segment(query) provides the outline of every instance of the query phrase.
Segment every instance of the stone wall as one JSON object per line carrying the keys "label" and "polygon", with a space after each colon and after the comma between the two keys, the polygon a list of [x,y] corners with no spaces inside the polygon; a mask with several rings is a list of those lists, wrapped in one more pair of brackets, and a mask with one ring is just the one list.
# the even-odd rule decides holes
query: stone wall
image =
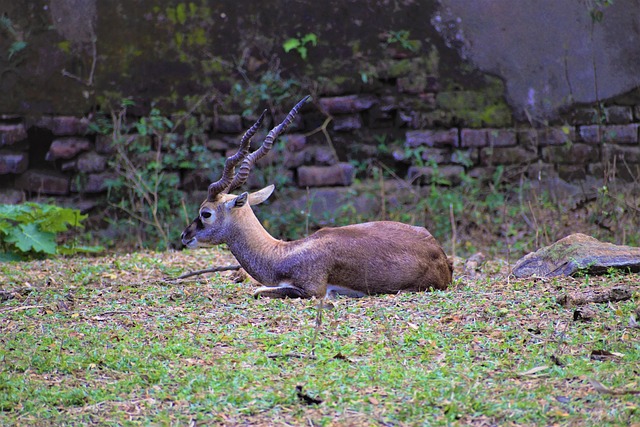
{"label": "stone wall", "polygon": [[[430,184],[436,172],[440,183],[458,184],[464,173],[474,177],[490,177],[497,165],[503,165],[508,173],[533,179],[561,178],[566,181],[581,181],[590,176],[615,178],[628,181],[640,180],[640,105],[612,105],[602,107],[603,124],[593,124],[600,113],[595,106],[579,106],[568,112],[562,122],[538,128],[508,120],[501,127],[441,126],[448,112],[435,101],[431,111],[421,112],[410,108],[408,100],[437,99],[443,92],[423,92],[406,96],[398,79],[396,95],[357,94],[340,96],[323,96],[304,107],[299,118],[284,138],[284,151],[265,160],[275,164],[298,188],[352,185],[358,163],[377,159],[407,181],[421,185]],[[48,197],[86,209],[100,202],[107,189],[106,181],[114,176],[108,161],[115,154],[109,136],[95,134],[89,131],[87,119],[73,116],[48,116],[32,120],[14,115],[2,115],[0,121],[0,200],[5,203]],[[208,133],[207,151],[212,155],[223,157],[235,148],[239,136],[249,124],[239,113],[219,114]],[[172,170],[181,177],[180,188],[190,191],[205,188],[214,171],[185,170]],[[424,115],[431,113],[439,118],[438,124],[424,124]],[[316,126],[329,118],[326,137]],[[452,116],[447,119],[451,123],[462,119]]]}

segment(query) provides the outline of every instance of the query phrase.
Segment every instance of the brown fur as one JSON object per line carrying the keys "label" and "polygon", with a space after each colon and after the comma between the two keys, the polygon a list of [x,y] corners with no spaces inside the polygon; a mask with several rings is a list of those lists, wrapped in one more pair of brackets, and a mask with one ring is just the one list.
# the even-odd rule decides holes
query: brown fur
{"label": "brown fur", "polygon": [[[446,289],[452,281],[452,263],[434,237],[424,228],[388,221],[372,222],[336,228],[324,228],[306,238],[290,242],[280,241],[269,235],[255,216],[249,204],[260,203],[268,198],[274,188],[268,187],[258,192],[236,196],[221,193],[214,201],[206,201],[201,205],[200,216],[183,231],[183,243],[189,247],[204,246],[226,243],[243,268],[256,280],[266,287],[258,289],[257,294],[274,297],[326,297],[331,289],[338,289],[338,293],[365,295],[423,291],[434,289]],[[208,213],[212,214],[208,224],[205,217]]]}

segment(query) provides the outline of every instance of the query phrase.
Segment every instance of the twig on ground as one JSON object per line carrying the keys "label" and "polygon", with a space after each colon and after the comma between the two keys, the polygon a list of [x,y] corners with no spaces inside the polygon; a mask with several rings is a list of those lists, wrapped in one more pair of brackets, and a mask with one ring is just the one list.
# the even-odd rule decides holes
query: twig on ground
{"label": "twig on ground", "polygon": [[187,278],[194,276],[209,273],[220,272],[227,271],[238,270],[242,267],[239,265],[233,265],[227,266],[217,267],[190,272],[174,278],[165,278],[164,281],[175,281]]}

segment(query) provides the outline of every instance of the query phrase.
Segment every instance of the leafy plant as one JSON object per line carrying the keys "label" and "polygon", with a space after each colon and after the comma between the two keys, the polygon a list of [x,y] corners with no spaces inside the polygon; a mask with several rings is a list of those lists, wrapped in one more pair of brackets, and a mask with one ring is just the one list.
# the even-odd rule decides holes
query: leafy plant
{"label": "leafy plant", "polygon": [[[195,116],[194,111],[200,101],[196,102],[191,111],[184,113],[182,117],[174,121],[164,116],[159,109],[153,108],[147,116],[133,120],[127,115],[128,109],[134,103],[126,98],[121,102],[120,109],[111,112],[110,116],[99,117],[91,126],[94,131],[111,136],[115,154],[110,161],[110,167],[118,174],[116,178],[108,181],[108,199],[110,204],[126,215],[122,217],[116,214],[115,225],[128,227],[133,235],[137,236],[140,247],[168,248],[171,242],[176,240],[186,220],[186,205],[184,193],[177,188],[180,181],[179,174],[181,170],[208,169],[217,161],[205,147],[205,128],[208,124],[208,119]],[[176,133],[180,127],[182,138]]]}
{"label": "leafy plant", "polygon": [[414,53],[418,51],[420,46],[419,41],[409,39],[411,33],[407,30],[402,30],[394,31],[392,30],[387,32],[386,42],[388,45],[397,44],[402,48],[406,50]]}
{"label": "leafy plant", "polygon": [[54,205],[33,203],[26,203],[19,205],[0,205],[0,260],[18,260],[58,254],[68,255],[78,253],[99,252],[103,249],[98,246],[79,246],[72,244],[58,244],[58,234],[67,231],[71,227],[82,228],[81,222],[88,216],[75,209],[59,207]]}
{"label": "leafy plant", "polygon": [[0,16],[0,31],[3,31],[9,34],[13,40],[8,50],[8,59],[11,60],[14,56],[27,47],[27,42],[23,40],[23,35],[16,29],[11,19],[6,16]]}
{"label": "leafy plant", "polygon": [[287,53],[294,50],[300,55],[303,60],[307,60],[308,50],[307,45],[317,46],[317,35],[313,33],[309,33],[301,37],[293,38],[287,39],[282,45],[285,52]]}

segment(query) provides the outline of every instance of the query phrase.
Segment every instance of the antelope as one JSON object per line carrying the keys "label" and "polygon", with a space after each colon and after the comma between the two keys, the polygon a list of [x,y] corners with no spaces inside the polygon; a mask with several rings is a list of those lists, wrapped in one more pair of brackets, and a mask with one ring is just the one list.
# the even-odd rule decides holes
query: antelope
{"label": "antelope", "polygon": [[[254,164],[268,153],[277,137],[285,131],[309,96],[296,104],[283,121],[269,132],[259,148],[249,154],[250,141],[262,123],[266,112],[242,136],[238,151],[226,159],[221,178],[209,185],[207,199],[201,204],[198,215],[181,235],[182,242],[187,248],[208,247],[226,243],[228,248],[248,274],[262,285],[254,293],[255,297],[262,296],[276,298],[325,298],[340,295],[359,297],[369,295],[446,289],[452,280],[452,263],[436,240],[425,228],[392,221],[377,221],[332,228],[323,228],[308,237],[293,241],[283,241],[270,236],[250,208],[267,200],[274,191],[274,184],[255,192],[244,192],[239,195],[229,194],[245,183]],[[237,174],[234,168],[242,161]]]}

